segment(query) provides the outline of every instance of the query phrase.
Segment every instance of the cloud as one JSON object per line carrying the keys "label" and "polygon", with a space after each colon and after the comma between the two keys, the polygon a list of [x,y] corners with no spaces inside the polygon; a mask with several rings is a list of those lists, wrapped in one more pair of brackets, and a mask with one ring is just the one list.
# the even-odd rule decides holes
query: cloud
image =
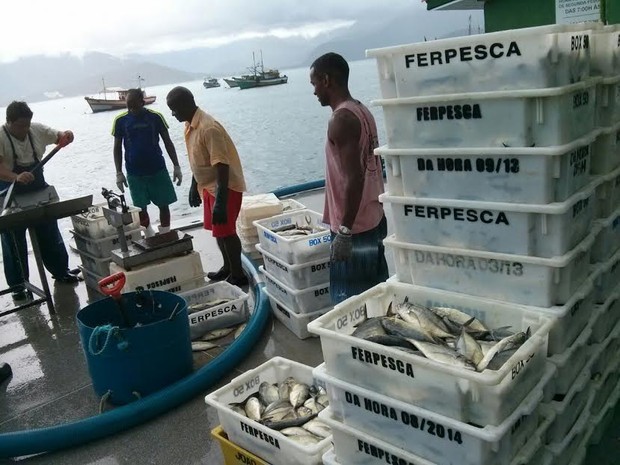
{"label": "cloud", "polygon": [[0,61],[10,61],[22,56],[69,52],[80,54],[90,50],[120,54],[124,53],[166,51],[202,46],[214,46],[240,38],[272,36],[285,37],[306,37],[349,26],[360,17],[381,17],[382,12],[393,11],[398,8],[424,9],[424,5],[408,0],[339,0],[264,0],[257,2],[246,0],[183,0],[179,2],[168,0],[108,0],[100,4],[79,0],[29,0],[26,12],[23,3],[7,2],[2,6],[4,18],[21,18],[23,21],[5,21],[0,29]]}

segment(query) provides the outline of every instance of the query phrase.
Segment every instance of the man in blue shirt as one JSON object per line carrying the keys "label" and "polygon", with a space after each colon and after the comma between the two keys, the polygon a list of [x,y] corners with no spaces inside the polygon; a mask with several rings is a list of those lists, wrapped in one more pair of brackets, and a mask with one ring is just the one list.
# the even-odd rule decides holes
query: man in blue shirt
{"label": "man in blue shirt", "polygon": [[[144,97],[141,89],[130,89],[126,97],[127,111],[117,116],[113,123],[112,134],[115,138],[114,147],[114,160],[116,168],[116,184],[122,193],[125,187],[129,187],[133,204],[141,209],[140,216],[140,224],[146,228],[146,237],[156,234],[151,227],[147,207],[150,202],[154,204],[160,209],[160,233],[168,232],[170,228],[170,212],[169,205],[175,202],[177,198],[172,182],[177,182],[177,186],[181,185],[182,175],[174,145],[170,138],[166,121],[160,113],[144,108]],[[173,181],[171,182],[159,144],[160,135],[173,165]],[[122,173],[123,144],[125,151],[125,165],[127,172],[127,177]]]}

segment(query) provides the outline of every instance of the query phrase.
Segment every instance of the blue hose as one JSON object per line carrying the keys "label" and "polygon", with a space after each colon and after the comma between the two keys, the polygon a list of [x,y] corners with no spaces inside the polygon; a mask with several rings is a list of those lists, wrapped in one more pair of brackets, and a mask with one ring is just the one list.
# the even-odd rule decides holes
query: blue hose
{"label": "blue hose", "polygon": [[52,451],[75,446],[119,432],[147,421],[187,401],[208,389],[229,373],[243,360],[260,338],[265,328],[270,315],[270,307],[268,299],[263,291],[264,284],[259,282],[257,269],[246,257],[242,256],[244,268],[250,273],[255,283],[255,309],[244,331],[229,347],[211,362],[194,373],[168,387],[137,401],[93,417],[51,427],[0,434],[0,458],[13,457]]}

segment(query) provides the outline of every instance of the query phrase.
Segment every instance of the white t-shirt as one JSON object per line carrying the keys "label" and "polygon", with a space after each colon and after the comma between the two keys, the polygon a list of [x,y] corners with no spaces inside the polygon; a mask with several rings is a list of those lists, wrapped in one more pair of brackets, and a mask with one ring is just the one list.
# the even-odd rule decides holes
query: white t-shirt
{"label": "white t-shirt", "polygon": [[30,135],[32,139],[32,146],[28,136],[22,141],[11,135],[7,137],[4,127],[0,128],[0,162],[4,163],[12,171],[15,163],[13,151],[11,145],[12,140],[17,158],[17,164],[23,166],[31,164],[35,162],[33,150],[33,144],[39,161],[43,156],[47,146],[56,143],[58,139],[58,131],[42,124],[32,122],[30,128]]}

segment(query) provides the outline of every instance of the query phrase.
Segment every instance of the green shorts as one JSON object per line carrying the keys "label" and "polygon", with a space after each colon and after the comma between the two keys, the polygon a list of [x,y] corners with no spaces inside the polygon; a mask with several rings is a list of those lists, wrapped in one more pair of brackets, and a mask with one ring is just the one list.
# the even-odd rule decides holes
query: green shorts
{"label": "green shorts", "polygon": [[154,174],[141,176],[127,175],[127,179],[132,200],[134,206],[145,209],[150,202],[159,207],[167,206],[177,201],[177,197],[171,180],[166,168]]}

